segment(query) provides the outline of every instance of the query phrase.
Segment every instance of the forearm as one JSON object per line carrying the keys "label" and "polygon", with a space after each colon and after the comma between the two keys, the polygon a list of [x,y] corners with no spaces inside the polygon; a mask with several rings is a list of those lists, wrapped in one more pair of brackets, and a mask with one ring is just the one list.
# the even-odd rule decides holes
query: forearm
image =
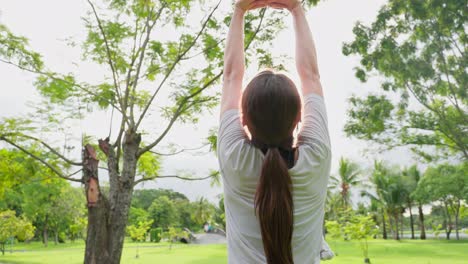
{"label": "forearm", "polygon": [[240,8],[236,7],[233,13],[228,35],[225,49],[224,58],[224,68],[223,79],[226,81],[230,81],[234,79],[242,80],[244,74],[245,66],[244,41],[244,17],[245,11],[241,10]]}
{"label": "forearm", "polygon": [[300,5],[291,11],[293,17],[296,39],[296,65],[299,75],[301,79],[310,79],[319,80],[320,77],[318,67],[316,50],[311,31],[307,22],[304,10]]}

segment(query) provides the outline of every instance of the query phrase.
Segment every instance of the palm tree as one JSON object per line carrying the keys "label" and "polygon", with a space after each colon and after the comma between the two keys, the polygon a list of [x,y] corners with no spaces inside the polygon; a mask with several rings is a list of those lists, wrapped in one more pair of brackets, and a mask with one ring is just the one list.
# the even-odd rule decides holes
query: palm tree
{"label": "palm tree", "polygon": [[379,201],[382,205],[389,217],[390,227],[393,231],[394,238],[398,240],[400,239],[399,230],[399,223],[400,217],[405,200],[405,187],[401,175],[397,170],[386,167],[380,162],[374,162],[374,170],[372,174],[371,180],[375,187],[375,191],[376,195],[368,194],[370,196],[372,195],[374,199]]}
{"label": "palm tree", "polygon": [[209,202],[206,198],[202,197],[200,197],[194,204],[193,213],[192,218],[193,216],[194,221],[201,225],[202,225],[206,222],[210,221],[212,217],[214,214],[214,209],[213,205],[209,203]]}
{"label": "palm tree", "polygon": [[342,211],[343,212],[341,195],[338,193],[332,191],[331,188],[328,188],[325,206],[325,219],[329,221],[334,220],[338,220]]}
{"label": "palm tree", "polygon": [[410,216],[411,236],[412,239],[415,239],[414,232],[414,223],[412,211],[413,203],[418,202],[418,207],[420,215],[419,215],[421,227],[420,226],[421,232],[421,239],[425,239],[424,218],[422,211],[422,204],[420,201],[415,201],[413,193],[415,193],[418,183],[421,178],[421,174],[415,164],[409,168],[404,170],[403,173],[404,183],[407,196],[406,195],[407,201],[406,201]]}
{"label": "palm tree", "polygon": [[371,212],[374,216],[374,220],[378,225],[380,223],[379,218],[380,215],[382,227],[382,237],[383,239],[387,239],[387,218],[386,220],[387,214],[385,204],[383,200],[379,197],[375,195],[368,191],[372,187],[368,186],[370,188],[364,188],[361,192],[361,197],[365,197],[369,198],[371,203],[369,207]]}
{"label": "palm tree", "polygon": [[340,160],[339,165],[338,176],[331,176],[330,188],[339,190],[341,197],[343,207],[351,207],[350,190],[351,186],[355,186],[360,183],[359,176],[360,176],[360,172],[358,164],[351,161],[347,159],[342,157]]}

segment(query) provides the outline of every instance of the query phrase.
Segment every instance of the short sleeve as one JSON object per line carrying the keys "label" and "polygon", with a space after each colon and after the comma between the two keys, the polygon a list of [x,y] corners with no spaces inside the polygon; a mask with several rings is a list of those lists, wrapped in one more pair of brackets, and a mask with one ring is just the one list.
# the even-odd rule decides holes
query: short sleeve
{"label": "short sleeve", "polygon": [[304,97],[303,119],[302,117],[303,124],[298,136],[298,145],[307,145],[311,147],[314,152],[323,158],[327,157],[331,154],[330,151],[331,150],[326,109],[323,97],[317,94],[309,94]]}
{"label": "short sleeve", "polygon": [[238,143],[248,138],[244,130],[240,121],[240,114],[238,109],[232,109],[223,113],[220,123],[218,134],[217,144],[217,148],[218,156],[222,153],[230,153],[232,148]]}

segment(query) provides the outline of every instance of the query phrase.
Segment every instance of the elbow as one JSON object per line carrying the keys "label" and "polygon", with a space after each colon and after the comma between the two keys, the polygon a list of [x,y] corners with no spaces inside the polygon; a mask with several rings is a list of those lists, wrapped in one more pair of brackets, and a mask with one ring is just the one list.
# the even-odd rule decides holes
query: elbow
{"label": "elbow", "polygon": [[237,69],[227,66],[229,67],[225,67],[223,73],[223,81],[227,82],[234,81],[238,81],[243,79],[244,73],[244,69]]}
{"label": "elbow", "polygon": [[301,79],[304,80],[309,80],[313,81],[320,82],[320,74],[318,71],[318,70],[305,69],[303,70],[299,70],[298,73]]}

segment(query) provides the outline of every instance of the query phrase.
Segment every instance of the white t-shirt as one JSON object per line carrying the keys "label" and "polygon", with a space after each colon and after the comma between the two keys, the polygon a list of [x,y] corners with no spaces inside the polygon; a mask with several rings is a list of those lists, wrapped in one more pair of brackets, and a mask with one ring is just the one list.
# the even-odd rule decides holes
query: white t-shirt
{"label": "white t-shirt", "polygon": [[[228,256],[228,264],[253,264],[266,263],[260,229],[259,222],[255,215],[254,199],[264,157],[261,151],[250,144],[247,136],[241,124],[239,110],[231,109],[222,114],[218,137],[218,156],[224,187],[224,198],[226,213]],[[324,206],[330,169],[331,152],[326,113],[323,97],[314,93],[304,96],[303,125],[298,137],[298,159],[293,167],[289,170],[292,180],[294,212],[294,223],[292,245],[294,263],[299,264],[320,263],[320,253],[322,238],[322,226],[324,214]]]}

